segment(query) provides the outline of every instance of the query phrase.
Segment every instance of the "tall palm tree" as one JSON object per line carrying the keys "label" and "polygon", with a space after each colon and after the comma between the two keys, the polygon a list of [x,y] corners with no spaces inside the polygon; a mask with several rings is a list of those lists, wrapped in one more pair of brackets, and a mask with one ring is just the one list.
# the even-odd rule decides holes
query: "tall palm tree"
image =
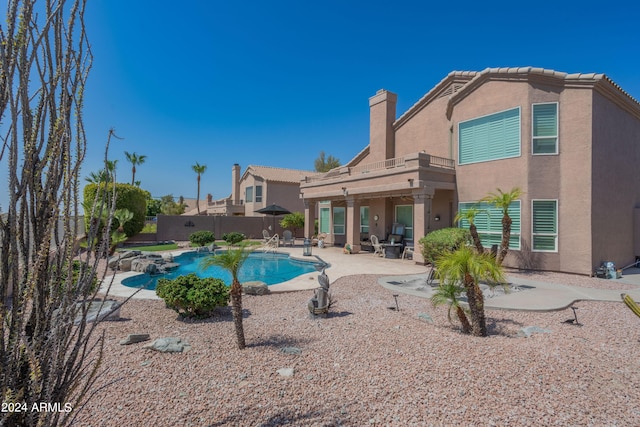
{"label": "tall palm tree", "polygon": [[517,187],[513,187],[509,192],[504,192],[498,188],[497,192],[489,193],[490,194],[481,200],[493,205],[502,211],[502,234],[501,247],[497,259],[498,265],[501,265],[508,252],[511,233],[512,220],[508,213],[508,210],[511,203],[519,199],[523,193],[521,189]]}
{"label": "tall palm tree", "polygon": [[106,183],[110,182],[114,176],[117,163],[117,160],[107,160],[105,168],[100,170],[97,172],[90,172],[89,176],[85,177],[85,181],[95,184]]}
{"label": "tall palm tree", "polygon": [[200,196],[200,188],[201,174],[202,174],[206,171],[207,167],[206,165],[200,165],[197,161],[196,164],[191,166],[193,170],[197,175],[197,193],[196,204],[198,215],[200,214],[199,202]]}
{"label": "tall palm tree", "polygon": [[230,296],[232,304],[232,309],[238,348],[242,350],[245,348],[245,341],[243,325],[242,308],[242,287],[238,277],[241,267],[249,256],[252,251],[246,250],[247,244],[242,244],[236,249],[229,249],[221,253],[204,258],[199,267],[206,268],[212,266],[218,266],[230,272],[232,276],[232,282],[230,290]]}
{"label": "tall palm tree", "polygon": [[438,268],[437,273],[440,283],[451,284],[462,284],[466,293],[472,324],[471,333],[476,336],[487,336],[486,321],[484,311],[484,297],[479,286],[479,281],[486,281],[491,284],[500,283],[505,283],[503,270],[494,258],[489,253],[479,253],[469,247],[465,246],[454,251],[443,255],[437,261]]}
{"label": "tall palm tree", "polygon": [[445,304],[448,304],[448,318],[449,322],[453,323],[451,314],[454,309],[461,324],[463,332],[467,334],[471,333],[471,325],[463,308],[459,300],[460,295],[464,290],[464,288],[458,284],[454,283],[441,283],[431,297],[431,302],[434,307]]}
{"label": "tall palm tree", "polygon": [[479,237],[475,223],[475,219],[480,211],[477,207],[472,207],[462,212],[458,212],[454,219],[455,222],[459,222],[463,220],[467,221],[469,224],[469,230],[476,248],[479,253],[484,253],[484,248]]}
{"label": "tall palm tree", "polygon": [[135,183],[136,165],[140,165],[144,163],[146,159],[147,155],[139,155],[135,152],[131,153],[125,151],[125,156],[126,154],[127,159],[132,165],[132,178],[131,185],[135,185]]}

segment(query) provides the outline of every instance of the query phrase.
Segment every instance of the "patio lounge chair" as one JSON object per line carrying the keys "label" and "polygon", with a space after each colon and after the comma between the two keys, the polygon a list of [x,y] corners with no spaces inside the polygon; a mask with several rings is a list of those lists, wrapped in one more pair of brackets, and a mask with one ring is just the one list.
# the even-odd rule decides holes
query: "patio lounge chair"
{"label": "patio lounge chair", "polygon": [[294,239],[291,231],[289,230],[284,230],[283,233],[283,246],[286,246],[287,244],[293,247],[294,243]]}
{"label": "patio lounge chair", "polygon": [[384,249],[382,243],[381,245],[378,238],[375,234],[370,236],[371,243],[374,249],[374,255],[377,254],[382,257],[383,255],[384,257]]}

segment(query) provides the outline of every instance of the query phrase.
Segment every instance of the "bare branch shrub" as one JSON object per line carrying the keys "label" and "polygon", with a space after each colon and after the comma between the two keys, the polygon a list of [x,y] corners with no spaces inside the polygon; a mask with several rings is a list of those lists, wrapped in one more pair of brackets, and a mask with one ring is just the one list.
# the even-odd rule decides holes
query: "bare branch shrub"
{"label": "bare branch shrub", "polygon": [[[82,117],[84,90],[92,59],[84,24],[85,0],[8,0],[6,19],[0,27],[0,169],[7,170],[9,202],[7,212],[0,216],[0,391],[3,404],[14,411],[0,412],[0,425],[66,425],[89,398],[99,372],[104,337],[95,331],[98,323],[85,323],[89,306],[103,304],[95,298],[99,287],[95,285],[99,259],[107,253],[108,236],[98,236],[98,220],[85,232],[89,247],[96,247],[95,256],[89,251],[79,255],[80,226],[84,229],[79,210],[80,167],[86,153],[87,143]],[[91,211],[83,214],[100,219],[106,212],[109,224],[113,215],[114,194],[99,193]]]}

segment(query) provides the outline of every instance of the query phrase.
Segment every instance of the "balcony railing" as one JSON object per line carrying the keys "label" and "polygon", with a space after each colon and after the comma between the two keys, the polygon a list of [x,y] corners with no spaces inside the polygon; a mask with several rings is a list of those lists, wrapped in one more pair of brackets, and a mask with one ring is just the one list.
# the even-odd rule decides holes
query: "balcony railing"
{"label": "balcony railing", "polygon": [[414,153],[410,159],[407,156],[389,159],[372,163],[345,168],[345,167],[333,169],[325,174],[305,177],[305,182],[309,183],[340,178],[347,176],[351,176],[365,174],[376,171],[407,167],[408,160],[418,160],[419,167],[431,167],[449,169],[455,169],[455,160],[421,153],[417,157]]}

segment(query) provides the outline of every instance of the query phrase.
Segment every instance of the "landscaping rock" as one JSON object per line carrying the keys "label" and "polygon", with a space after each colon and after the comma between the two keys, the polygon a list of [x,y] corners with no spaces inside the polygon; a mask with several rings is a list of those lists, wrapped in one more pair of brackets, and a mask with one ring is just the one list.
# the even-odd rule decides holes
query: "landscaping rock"
{"label": "landscaping rock", "polygon": [[553,331],[536,326],[529,326],[527,327],[521,328],[519,332],[518,331],[518,336],[525,337],[530,337],[532,334],[537,333],[550,333]]}
{"label": "landscaping rock", "polygon": [[159,338],[155,340],[151,343],[142,347],[145,348],[152,349],[161,352],[188,352],[191,348],[190,344],[184,341],[180,338],[174,337],[168,337],[164,338]]}
{"label": "landscaping rock", "polygon": [[79,325],[82,321],[82,304],[90,304],[86,318],[87,323],[104,320],[116,320],[120,319],[120,308],[121,304],[119,302],[112,300],[108,300],[106,301],[94,301],[81,303],[77,303],[78,312],[74,321],[74,325]]}
{"label": "landscaping rock", "polygon": [[419,313],[418,316],[418,318],[428,323],[429,323],[433,324],[434,322],[432,318],[429,314],[425,313]]}
{"label": "landscaping rock", "polygon": [[266,295],[270,293],[268,286],[264,282],[258,281],[250,281],[248,282],[242,283],[243,292],[247,295]]}
{"label": "landscaping rock", "polygon": [[280,368],[282,369],[278,369],[277,372],[280,376],[287,377],[292,377],[294,374],[294,368]]}
{"label": "landscaping rock", "polygon": [[141,255],[141,252],[137,250],[133,250],[131,251],[127,251],[121,252],[109,258],[108,263],[108,267],[112,269],[118,268],[122,260],[134,258]]}
{"label": "landscaping rock", "polygon": [[280,352],[286,354],[298,355],[302,353],[302,351],[300,348],[294,347],[284,347],[280,349]]}
{"label": "landscaping rock", "polygon": [[141,342],[146,341],[150,339],[150,335],[148,334],[129,334],[126,338],[120,341],[121,346],[122,345],[127,345]]}

